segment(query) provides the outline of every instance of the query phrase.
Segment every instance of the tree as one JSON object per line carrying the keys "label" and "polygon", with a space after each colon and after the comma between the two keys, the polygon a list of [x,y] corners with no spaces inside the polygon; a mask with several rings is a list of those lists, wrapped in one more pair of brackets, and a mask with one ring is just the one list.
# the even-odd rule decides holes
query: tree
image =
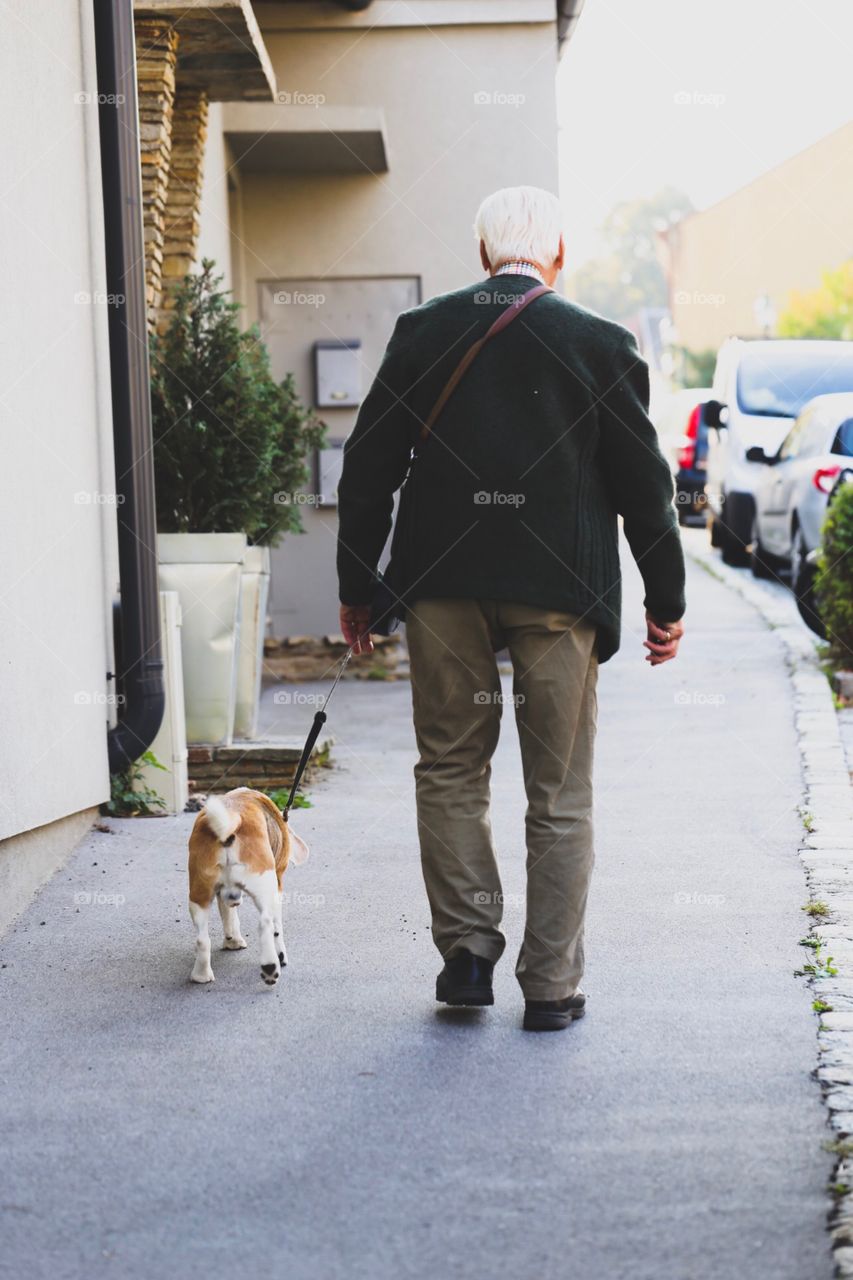
{"label": "tree", "polygon": [[570,278],[570,290],[579,303],[621,322],[631,319],[641,307],[666,307],[668,303],[667,283],[657,252],[657,234],[693,210],[687,195],[672,187],[665,187],[653,197],[622,202],[615,206],[603,221],[602,234],[609,251],[606,255],[584,264]]}
{"label": "tree", "polygon": [[844,263],[835,270],[829,270],[823,273],[821,287],[811,291],[796,291],[791,293],[788,308],[779,318],[778,329],[780,336],[796,338],[824,338],[853,340],[853,260]]}
{"label": "tree", "polygon": [[151,341],[153,439],[158,528],[162,532],[245,532],[252,543],[274,545],[286,530],[300,531],[299,507],[291,499],[307,478],[305,460],[308,450],[321,444],[325,428],[297,396],[291,374],[278,384],[271,372],[268,353],[256,327],[241,332],[235,317],[240,308],[219,286],[223,277],[214,275],[214,263],[206,259],[199,274],[187,275],[175,290],[173,309],[165,332]]}
{"label": "tree", "polygon": [[686,388],[697,387],[708,387],[712,384],[717,358],[717,350],[710,348],[695,351],[685,347],[678,346],[673,349],[679,360],[679,374],[678,381],[680,385]]}

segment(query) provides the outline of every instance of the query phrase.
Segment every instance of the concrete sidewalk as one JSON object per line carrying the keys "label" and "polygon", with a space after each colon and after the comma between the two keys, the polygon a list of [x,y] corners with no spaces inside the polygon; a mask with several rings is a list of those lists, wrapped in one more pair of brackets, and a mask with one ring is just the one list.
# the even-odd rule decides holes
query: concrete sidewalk
{"label": "concrete sidewalk", "polygon": [[[292,1280],[418,1280],[447,1275],[546,1280],[572,1276],[609,1280],[822,1280],[832,1274],[825,1234],[828,1131],[814,1080],[816,1020],[799,979],[806,887],[798,860],[800,779],[787,676],[775,636],[745,602],[693,565],[689,583],[689,636],[678,662],[653,672],[641,661],[639,584],[628,572],[624,651],[602,670],[597,774],[598,858],[588,929],[588,1017],[563,1035],[525,1036],[512,964],[522,933],[523,807],[515,732],[507,715],[493,777],[494,823],[504,874],[508,952],[497,973],[494,1010],[454,1013],[436,1008],[431,992],[439,961],[431,943],[416,848],[411,773],[414,756],[407,685],[343,684],[330,711],[337,768],[293,821],[312,846],[310,863],[288,873],[285,927],[291,967],[271,992],[260,984],[253,909],[243,911],[249,951],[213,953],[215,984],[191,987],[192,932],[186,912],[185,841],[193,818],[109,823],[115,833],[91,835],[1,945],[3,1145],[0,1274],[38,1278],[282,1275]],[[274,706],[269,698],[265,730],[307,731],[312,708]]]}

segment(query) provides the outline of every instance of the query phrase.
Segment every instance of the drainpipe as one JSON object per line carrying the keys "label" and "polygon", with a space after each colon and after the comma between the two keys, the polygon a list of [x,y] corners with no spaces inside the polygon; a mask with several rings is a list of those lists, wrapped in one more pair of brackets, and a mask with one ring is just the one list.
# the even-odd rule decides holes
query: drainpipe
{"label": "drainpipe", "polygon": [[557,0],[558,40],[560,47],[570,38],[579,19],[586,0]]}
{"label": "drainpipe", "polygon": [[107,293],[122,301],[108,307],[113,430],[116,478],[120,598],[116,650],[117,688],[123,696],[118,724],[108,731],[109,768],[114,772],[123,771],[151,745],[161,725],[165,702],[160,629],[143,230],[133,12],[132,0],[94,0],[94,9],[106,257]]}

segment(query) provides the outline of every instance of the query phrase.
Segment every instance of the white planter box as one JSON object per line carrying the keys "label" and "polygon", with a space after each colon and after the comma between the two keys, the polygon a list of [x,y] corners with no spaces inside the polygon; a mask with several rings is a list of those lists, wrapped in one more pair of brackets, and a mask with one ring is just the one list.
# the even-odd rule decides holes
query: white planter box
{"label": "white planter box", "polygon": [[263,663],[263,653],[270,580],[270,551],[268,547],[249,546],[246,551],[242,569],[239,642],[237,662],[237,685],[234,730],[235,737],[242,739],[256,738]]}
{"label": "white planter box", "polygon": [[245,534],[195,533],[158,534],[160,590],[178,592],[182,616],[181,641],[186,717],[187,741],[191,743],[229,744],[233,736],[237,680],[237,658],[242,569],[247,547]]}

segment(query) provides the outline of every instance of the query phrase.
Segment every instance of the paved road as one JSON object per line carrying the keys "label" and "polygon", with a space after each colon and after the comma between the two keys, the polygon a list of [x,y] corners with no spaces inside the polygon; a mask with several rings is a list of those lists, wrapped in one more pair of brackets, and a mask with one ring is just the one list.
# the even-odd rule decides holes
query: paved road
{"label": "paved road", "polygon": [[[588,941],[589,1017],[565,1034],[536,1037],[520,1032],[520,998],[508,961],[521,940],[521,911],[507,908],[510,949],[497,977],[497,1006],[485,1013],[438,1013],[431,997],[437,962],[429,936],[414,838],[408,686],[352,683],[340,687],[332,719],[340,768],[314,791],[315,808],[298,816],[313,859],[290,873],[289,970],[272,993],[260,987],[256,952],[214,953],[215,985],[190,987],[191,933],[185,909],[184,845],[191,818],[114,824],[117,833],[89,838],[2,945],[0,991],[3,1140],[0,1274],[38,1278],[285,1276],[290,1280],[424,1280],[453,1275],[538,1280],[573,1276],[609,1280],[823,1280],[831,1271],[824,1235],[827,1130],[814,1081],[815,1025],[807,992],[794,977],[806,889],[797,858],[799,777],[786,678],[774,636],[743,601],[696,567],[690,573],[690,636],[678,664],[650,672],[633,635],[601,675],[597,866]],[[514,735],[508,722],[494,773],[495,823],[508,895],[522,893],[522,809]],[[311,709],[268,706],[270,726],[289,732],[308,724]],[[627,619],[640,621],[639,591],[630,576]]]}

